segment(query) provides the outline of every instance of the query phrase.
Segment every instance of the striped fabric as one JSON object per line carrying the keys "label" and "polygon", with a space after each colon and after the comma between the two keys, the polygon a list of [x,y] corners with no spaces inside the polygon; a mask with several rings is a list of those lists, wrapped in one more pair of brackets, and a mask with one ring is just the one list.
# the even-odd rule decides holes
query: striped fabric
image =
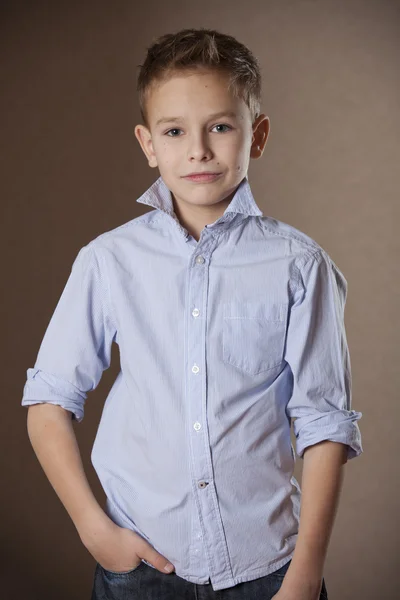
{"label": "striped fabric", "polygon": [[97,237],[80,249],[43,338],[33,369],[28,367],[22,406],[45,402],[64,406],[79,423],[83,418],[86,395],[98,385],[103,371],[109,367],[112,341],[119,345],[121,368],[106,399],[91,456],[94,466],[107,497],[106,512],[115,523],[138,533],[175,565],[176,574],[197,585],[211,582],[215,591],[270,574],[288,562],[293,554],[298,533],[301,489],[293,474],[295,454],[290,435],[292,418],[298,458],[302,458],[305,447],[327,439],[347,445],[348,460],[362,454],[361,437],[357,422],[363,414],[351,409],[351,371],[344,321],[347,281],[324,249],[304,233],[283,222],[264,215],[256,203],[246,176],[222,216],[202,230],[198,243],[179,222],[174,213],[171,193],[160,176],[137,201],[154,209]]}

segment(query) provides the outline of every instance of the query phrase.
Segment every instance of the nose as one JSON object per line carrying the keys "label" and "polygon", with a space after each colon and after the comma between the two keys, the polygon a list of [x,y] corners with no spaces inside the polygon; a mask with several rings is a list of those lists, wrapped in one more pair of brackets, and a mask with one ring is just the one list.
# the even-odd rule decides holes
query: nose
{"label": "nose", "polygon": [[204,159],[208,159],[212,157],[212,152],[206,135],[202,133],[191,135],[188,150],[188,156],[189,160],[194,159],[200,161]]}

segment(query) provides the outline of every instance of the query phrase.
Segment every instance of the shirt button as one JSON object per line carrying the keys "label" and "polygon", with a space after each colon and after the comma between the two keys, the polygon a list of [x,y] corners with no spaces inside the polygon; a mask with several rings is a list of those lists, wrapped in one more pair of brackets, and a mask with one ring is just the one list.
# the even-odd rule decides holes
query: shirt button
{"label": "shirt button", "polygon": [[208,484],[208,482],[204,481],[202,481],[198,483],[198,487],[201,488],[205,488]]}
{"label": "shirt button", "polygon": [[198,255],[195,260],[195,262],[199,264],[203,264],[205,261],[204,257],[200,255]]}
{"label": "shirt button", "polygon": [[195,317],[197,317],[200,313],[199,309],[195,308],[192,312],[192,315]]}
{"label": "shirt button", "polygon": [[199,371],[199,367],[196,365],[195,364],[192,368],[192,372],[194,373],[198,373]]}
{"label": "shirt button", "polygon": [[197,431],[201,428],[201,424],[198,422],[197,421],[194,425],[194,429]]}

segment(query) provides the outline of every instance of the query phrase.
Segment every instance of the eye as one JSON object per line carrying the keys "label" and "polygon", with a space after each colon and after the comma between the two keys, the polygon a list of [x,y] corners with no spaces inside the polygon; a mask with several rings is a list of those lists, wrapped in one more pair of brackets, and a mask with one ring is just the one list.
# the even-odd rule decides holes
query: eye
{"label": "eye", "polygon": [[[181,130],[177,128],[174,128],[172,129],[168,131],[167,131],[165,135],[169,135],[172,132],[177,131],[181,131]],[[172,137],[178,137],[174,135],[171,135],[173,136],[169,136]]]}
{"label": "eye", "polygon": [[[231,126],[224,124],[220,124],[213,126],[216,127],[225,127],[229,129],[227,130],[231,130],[232,128]],[[221,133],[225,133],[227,131],[221,131]]]}
{"label": "eye", "polygon": [[[219,133],[226,133],[227,130],[232,130],[232,127],[226,124],[216,124],[212,129],[216,128],[217,127],[228,128],[222,131],[219,131]],[[182,130],[178,128],[174,128],[169,130],[164,134],[170,137],[179,137],[179,135],[175,135],[171,133],[173,132],[177,132],[182,131]]]}

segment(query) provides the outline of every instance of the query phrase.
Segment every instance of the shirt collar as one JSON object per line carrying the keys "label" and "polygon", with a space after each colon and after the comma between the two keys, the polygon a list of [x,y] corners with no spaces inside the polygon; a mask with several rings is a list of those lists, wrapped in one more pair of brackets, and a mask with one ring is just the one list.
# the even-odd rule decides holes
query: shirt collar
{"label": "shirt collar", "polygon": [[[176,218],[173,207],[173,203],[171,193],[161,176],[136,200],[139,203],[145,204],[166,213],[176,220]],[[225,210],[223,214],[232,213],[240,213],[246,216],[261,216],[264,214],[257,205],[253,196],[247,176],[245,176],[239,185],[231,201]]]}

